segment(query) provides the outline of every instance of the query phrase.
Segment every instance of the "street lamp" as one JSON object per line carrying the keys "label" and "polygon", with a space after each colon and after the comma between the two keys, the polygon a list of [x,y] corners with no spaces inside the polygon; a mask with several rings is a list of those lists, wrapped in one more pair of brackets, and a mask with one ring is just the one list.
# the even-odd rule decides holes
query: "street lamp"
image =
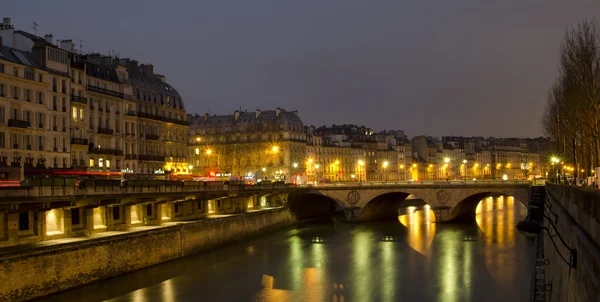
{"label": "street lamp", "polygon": [[363,168],[364,164],[365,166],[365,162],[363,160],[359,160],[358,162],[359,168],[359,182],[361,182],[363,178],[362,176]]}
{"label": "street lamp", "polygon": [[315,166],[315,185],[317,185],[318,181],[318,170],[320,166],[321,165],[317,164]]}
{"label": "street lamp", "polygon": [[406,180],[404,166],[404,164],[401,164],[400,166],[402,178],[402,180]]}
{"label": "street lamp", "polygon": [[463,166],[465,181],[467,180],[467,170],[468,172],[467,168],[468,170],[467,162],[468,162],[465,158],[463,161]]}
{"label": "street lamp", "polygon": [[382,177],[385,180],[383,181],[387,181],[387,177],[386,177],[387,172],[387,168],[389,164],[388,161],[384,161],[382,165],[383,170],[384,169]]}

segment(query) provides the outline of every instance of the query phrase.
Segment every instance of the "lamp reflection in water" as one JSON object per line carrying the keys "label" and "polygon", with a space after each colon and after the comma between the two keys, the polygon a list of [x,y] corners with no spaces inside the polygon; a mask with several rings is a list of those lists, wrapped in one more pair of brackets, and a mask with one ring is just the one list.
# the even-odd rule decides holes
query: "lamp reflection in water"
{"label": "lamp reflection in water", "polygon": [[398,216],[399,221],[408,229],[407,237],[408,245],[415,250],[423,255],[427,255],[436,231],[435,216],[429,205],[426,204],[420,208],[413,206],[406,207],[406,213]]}
{"label": "lamp reflection in water", "polygon": [[504,286],[508,286],[516,277],[519,272],[516,269],[515,262],[525,261],[515,248],[517,238],[514,231],[514,222],[521,219],[527,215],[527,208],[520,202],[515,202],[514,197],[510,196],[490,196],[482,200],[478,205],[476,209],[476,221],[482,233],[479,241],[483,243],[483,253],[486,268],[500,289]]}

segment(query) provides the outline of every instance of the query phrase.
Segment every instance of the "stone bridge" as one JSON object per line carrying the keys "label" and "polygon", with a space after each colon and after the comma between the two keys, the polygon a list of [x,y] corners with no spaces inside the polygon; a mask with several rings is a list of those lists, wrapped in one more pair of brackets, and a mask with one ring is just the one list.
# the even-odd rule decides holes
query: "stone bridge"
{"label": "stone bridge", "polygon": [[415,198],[423,200],[434,211],[437,222],[445,222],[460,219],[475,218],[475,210],[479,202],[488,196],[497,195],[511,196],[525,205],[529,203],[530,183],[525,181],[453,182],[438,182],[412,183],[372,183],[340,184],[312,187],[299,191],[288,199],[288,205],[289,209],[300,218],[313,216],[330,212],[335,208],[342,209],[348,222],[356,222],[389,218],[392,219],[398,216],[398,207],[402,204],[411,206],[410,199]]}

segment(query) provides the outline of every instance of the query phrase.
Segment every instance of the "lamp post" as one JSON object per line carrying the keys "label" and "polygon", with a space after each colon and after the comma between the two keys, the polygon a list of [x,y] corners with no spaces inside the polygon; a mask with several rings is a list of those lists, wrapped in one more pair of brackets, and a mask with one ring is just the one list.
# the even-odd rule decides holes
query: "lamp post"
{"label": "lamp post", "polygon": [[318,183],[318,173],[320,165],[318,164],[316,164],[315,167],[315,185],[319,184]]}
{"label": "lamp post", "polygon": [[401,163],[400,167],[402,178],[402,180],[406,180],[405,173],[405,169],[404,171],[405,166],[402,164]]}
{"label": "lamp post", "polygon": [[336,169],[335,170],[335,174],[336,172],[338,182],[342,181],[341,180],[340,173],[340,161],[338,160],[337,159],[334,163],[334,165]]}
{"label": "lamp post", "polygon": [[365,164],[366,163],[362,160],[360,160],[358,161],[359,173],[359,182],[362,182],[363,180],[363,175],[362,177],[363,172],[363,168]]}
{"label": "lamp post", "polygon": [[[312,167],[313,160],[312,158],[308,158],[306,162],[306,169],[307,177],[307,181],[310,181],[309,177],[308,179],[308,174],[309,174]],[[316,178],[315,176],[315,180],[316,182]]]}
{"label": "lamp post", "polygon": [[383,171],[382,177],[384,181],[387,181],[387,168],[389,164],[388,161],[384,161],[382,165]]}
{"label": "lamp post", "polygon": [[216,158],[217,160],[215,168],[218,170],[219,168],[219,154],[214,152],[212,149],[208,148],[205,151],[205,153],[207,157],[207,165],[210,170],[212,165],[212,159],[211,161],[212,156],[216,154]]}
{"label": "lamp post", "polygon": [[467,178],[467,174],[468,168],[467,163],[469,162],[465,159],[463,160],[464,174],[464,179],[466,182]]}
{"label": "lamp post", "polygon": [[449,157],[445,157],[443,161],[444,161],[444,169],[446,180],[449,181],[448,173],[448,169],[450,161],[450,158]]}
{"label": "lamp post", "polygon": [[293,176],[291,177],[294,177],[294,183],[297,184],[298,178],[297,174],[298,163],[294,163],[292,164],[293,170]]}

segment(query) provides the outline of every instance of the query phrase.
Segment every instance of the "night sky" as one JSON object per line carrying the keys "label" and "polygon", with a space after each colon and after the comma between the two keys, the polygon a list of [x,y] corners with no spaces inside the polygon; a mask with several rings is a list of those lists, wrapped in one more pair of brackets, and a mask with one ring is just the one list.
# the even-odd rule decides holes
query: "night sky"
{"label": "night sky", "polygon": [[317,0],[209,0],[189,1],[165,0],[125,1],[40,0],[36,1],[3,1],[0,11],[1,17],[11,17],[16,28],[31,32],[34,19],[40,25],[38,35],[53,34],[55,39],[83,39],[84,50],[108,54],[111,50],[144,63],[154,63],[156,73],[165,74],[168,82],[181,93],[189,113],[229,114],[240,108],[247,110],[282,108],[299,111],[305,124],[324,125],[347,123],[362,124],[379,130],[390,129],[405,130],[408,135],[468,135],[526,137],[541,135],[539,121],[549,88],[557,74],[558,51],[566,26],[574,26],[584,18],[600,17],[600,1],[588,0],[415,1]]}

